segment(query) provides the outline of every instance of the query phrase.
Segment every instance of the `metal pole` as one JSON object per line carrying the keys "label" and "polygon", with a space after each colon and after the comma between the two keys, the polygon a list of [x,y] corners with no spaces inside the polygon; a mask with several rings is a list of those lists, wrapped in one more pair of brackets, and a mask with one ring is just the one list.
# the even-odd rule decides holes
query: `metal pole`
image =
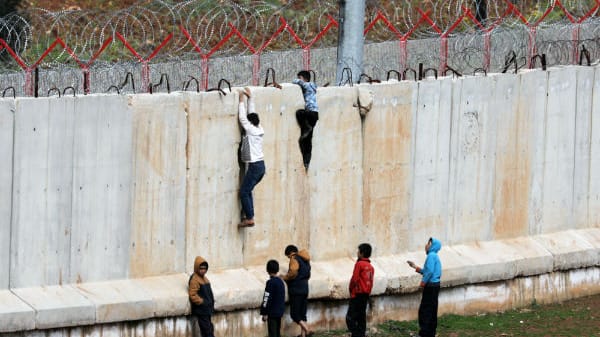
{"label": "metal pole", "polygon": [[352,82],[356,83],[359,79],[360,74],[363,73],[364,24],[365,12],[365,0],[339,0],[339,31],[337,57],[337,63],[336,82],[339,83],[348,79],[343,78],[344,68],[350,68],[352,76]]}

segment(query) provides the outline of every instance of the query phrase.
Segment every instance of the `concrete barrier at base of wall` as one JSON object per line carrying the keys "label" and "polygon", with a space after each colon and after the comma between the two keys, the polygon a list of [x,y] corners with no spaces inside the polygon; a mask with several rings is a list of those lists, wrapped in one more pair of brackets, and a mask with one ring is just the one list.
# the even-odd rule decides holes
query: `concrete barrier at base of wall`
{"label": "concrete barrier at base of wall", "polygon": [[[534,298],[539,302],[548,302],[600,292],[600,228],[572,230],[550,234],[443,247],[439,254],[443,265],[443,293],[440,307],[442,312],[467,313],[513,307],[527,303],[527,299]],[[94,325],[143,320],[159,320],[188,315],[190,310],[187,292],[188,275],[182,273],[157,277],[55,286],[11,289],[0,292],[0,332],[39,330]],[[207,275],[211,281],[216,301],[216,326],[220,336],[236,335],[231,331],[257,331],[263,328],[257,310],[261,302],[267,275],[262,265],[247,268],[218,271]],[[406,260],[424,261],[424,253],[417,251],[394,256],[373,256],[372,261],[375,268],[375,282],[372,295],[377,298],[374,310],[382,315],[375,320],[414,318],[418,302],[415,298],[420,276],[407,266]],[[330,300],[343,300],[349,297],[347,286],[354,263],[352,258],[313,262],[309,298],[320,306],[329,301],[342,307],[346,304]],[[327,313],[311,309],[313,320],[342,322],[341,308]],[[560,283],[563,289],[533,285],[566,275],[572,275]],[[177,328],[172,323],[170,332],[162,336],[178,335],[174,331],[187,330],[189,326]],[[524,278],[536,280],[517,287],[510,285]],[[407,296],[413,300],[395,303],[395,296]],[[228,315],[244,316],[248,319],[229,321]]]}

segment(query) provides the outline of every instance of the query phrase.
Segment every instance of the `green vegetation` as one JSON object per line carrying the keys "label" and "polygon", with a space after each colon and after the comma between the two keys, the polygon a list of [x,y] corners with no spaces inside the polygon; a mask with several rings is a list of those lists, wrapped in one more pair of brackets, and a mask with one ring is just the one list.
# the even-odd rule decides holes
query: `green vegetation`
{"label": "green vegetation", "polygon": [[[524,336],[531,337],[557,337],[561,336],[570,337],[600,337],[600,294],[556,304],[544,305],[533,304],[525,308],[499,313],[470,316],[446,315],[439,318],[438,325],[438,337],[487,337],[502,336],[507,337],[511,336],[518,337]],[[389,321],[377,326],[370,332],[369,337],[381,337],[418,336],[418,325],[416,321],[401,322],[397,321]],[[315,334],[315,337],[338,337],[347,336],[347,331],[341,330]]]}

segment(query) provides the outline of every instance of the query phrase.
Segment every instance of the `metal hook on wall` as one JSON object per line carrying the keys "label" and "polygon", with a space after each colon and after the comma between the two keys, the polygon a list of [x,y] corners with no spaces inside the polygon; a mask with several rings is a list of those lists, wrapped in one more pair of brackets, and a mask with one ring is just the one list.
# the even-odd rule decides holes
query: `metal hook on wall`
{"label": "metal hook on wall", "polygon": [[473,73],[474,77],[477,73],[483,73],[485,77],[486,75],[487,77],[487,71],[483,68],[477,68],[475,69],[474,69]]}
{"label": "metal hook on wall", "polygon": [[381,81],[377,79],[373,79],[372,77],[365,73],[362,73],[359,78],[358,82],[360,85],[362,77],[366,77],[369,84],[376,83],[381,83]]}
{"label": "metal hook on wall", "polygon": [[518,71],[518,67],[516,54],[513,49],[505,58],[505,65],[502,71],[502,73],[506,73],[509,67],[513,64],[514,64],[515,69],[514,73],[516,74]]}
{"label": "metal hook on wall", "polygon": [[70,89],[71,89],[73,93],[73,97],[76,97],[76,89],[74,87],[70,86],[63,88],[63,96],[65,95],[67,90]]}
{"label": "metal hook on wall", "polygon": [[53,87],[49,89],[47,94],[48,96],[49,97],[50,97],[50,93],[54,91],[56,91],[58,94],[59,99],[61,97],[61,93],[59,89],[57,87]]}
{"label": "metal hook on wall", "polygon": [[214,91],[220,91],[218,92],[225,96],[228,94],[221,88],[221,87],[223,83],[226,83],[230,93],[231,91],[231,86],[230,82],[223,78],[219,80],[218,85],[216,88],[211,88],[206,90],[207,92]]}
{"label": "metal hook on wall", "polygon": [[391,76],[389,75],[393,74],[396,74],[397,80],[400,81],[402,80],[402,76],[400,72],[396,70],[390,70],[387,72],[387,76],[386,80],[389,81]]}
{"label": "metal hook on wall", "polygon": [[415,69],[410,68],[406,68],[403,72],[403,79],[407,80],[407,72],[411,71],[413,75],[413,79],[416,81],[418,81],[418,77],[417,72]]}
{"label": "metal hook on wall", "polygon": [[158,83],[154,85],[151,82],[149,85],[149,93],[152,94],[156,88],[157,88],[163,85],[163,82],[166,82],[167,90],[168,93],[170,93],[170,87],[168,74],[162,72]]}
{"label": "metal hook on wall", "polygon": [[539,59],[541,63],[542,69],[542,70],[546,71],[547,70],[546,59],[546,55],[544,54],[541,55],[537,54],[538,55],[534,55],[531,59],[531,63],[530,68],[531,69],[535,68],[536,64],[536,60]]}
{"label": "metal hook on wall", "polygon": [[191,82],[194,81],[195,81],[196,85],[196,92],[200,92],[199,82],[195,77],[191,76],[190,75],[190,79],[188,81],[184,82],[183,89],[183,91],[187,91],[187,90],[189,87]]}
{"label": "metal hook on wall", "polygon": [[106,93],[108,93],[112,90],[110,89],[116,89],[118,95],[119,93],[120,95],[120,90],[118,86],[115,85],[111,85],[106,91]]}
{"label": "metal hook on wall", "polygon": [[454,78],[455,77],[461,77],[462,75],[462,74],[453,68],[447,65],[445,70],[444,71],[443,76],[446,76],[448,71],[452,72]]}
{"label": "metal hook on wall", "polygon": [[427,77],[427,75],[429,72],[433,72],[434,74],[435,79],[438,79],[438,70],[434,68],[426,68],[424,69],[423,70],[423,75],[422,79]]}
{"label": "metal hook on wall", "polygon": [[[345,67],[344,69],[343,67],[341,79],[339,85],[340,87],[349,83],[351,87],[353,86],[353,82],[352,73],[351,69],[349,67]],[[346,82],[344,82],[344,75],[346,75]]]}
{"label": "metal hook on wall", "polygon": [[[276,82],[275,75],[275,70],[272,68],[268,68],[266,74],[265,82],[264,83],[264,87],[271,85],[279,89],[283,88]],[[272,75],[272,83],[270,83],[268,82],[270,72]]]}
{"label": "metal hook on wall", "polygon": [[14,98],[16,98],[16,91],[14,87],[12,86],[10,86],[8,87],[3,90],[2,97],[4,98],[6,96],[6,92],[10,89],[12,89],[13,97]]}
{"label": "metal hook on wall", "polygon": [[135,84],[133,75],[131,72],[127,72],[126,75],[125,80],[119,85],[118,89],[119,93],[125,86],[126,85],[131,81],[131,84],[133,92],[133,93],[137,92],[135,90]]}
{"label": "metal hook on wall", "polygon": [[585,45],[582,45],[582,48],[579,59],[579,65],[583,65],[583,58],[585,57],[587,64],[587,66],[590,66],[591,64],[590,52],[586,49]]}

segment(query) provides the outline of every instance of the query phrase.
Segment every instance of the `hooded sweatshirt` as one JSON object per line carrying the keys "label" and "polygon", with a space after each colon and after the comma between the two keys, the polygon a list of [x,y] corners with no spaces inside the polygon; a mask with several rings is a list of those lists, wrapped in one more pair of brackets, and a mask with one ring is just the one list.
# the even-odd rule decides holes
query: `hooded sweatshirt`
{"label": "hooded sweatshirt", "polygon": [[247,114],[251,113],[255,113],[255,106],[252,96],[248,100],[248,112],[246,112],[245,102],[239,102],[239,119],[240,123],[245,130],[245,134],[242,140],[242,149],[241,158],[243,162],[248,163],[258,162],[264,160],[263,147],[263,141],[264,131],[261,125],[255,126],[247,119]]}
{"label": "hooded sweatshirt", "polygon": [[197,256],[194,263],[194,271],[189,280],[188,290],[192,314],[197,315],[212,315],[214,308],[214,298],[210,282],[206,276],[200,276],[199,269],[202,264],[206,264],[208,269],[208,264],[204,258]]}
{"label": "hooded sweatshirt", "polygon": [[309,292],[308,281],[311,275],[310,257],[307,250],[301,250],[297,253],[290,253],[290,260],[287,274],[283,276],[283,280],[288,284],[288,295],[308,295]]}
{"label": "hooded sweatshirt", "polygon": [[427,255],[424,265],[425,266],[421,269],[416,270],[423,275],[420,286],[423,287],[430,283],[439,283],[442,275],[442,266],[441,262],[437,253],[438,253],[442,246],[440,241],[432,237],[432,242]]}

